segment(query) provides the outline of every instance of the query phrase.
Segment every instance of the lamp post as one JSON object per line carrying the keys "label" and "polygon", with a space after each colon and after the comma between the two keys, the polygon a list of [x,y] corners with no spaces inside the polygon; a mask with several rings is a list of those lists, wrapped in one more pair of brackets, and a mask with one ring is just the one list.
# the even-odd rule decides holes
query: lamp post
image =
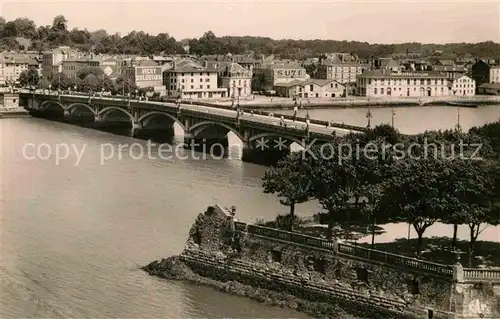
{"label": "lamp post", "polygon": [[393,129],[395,126],[394,122],[396,113],[395,114],[394,106],[391,111],[391,122]]}
{"label": "lamp post", "polygon": [[367,128],[371,128],[371,121],[372,115],[371,111],[371,107],[369,104],[367,114],[366,113],[367,122]]}

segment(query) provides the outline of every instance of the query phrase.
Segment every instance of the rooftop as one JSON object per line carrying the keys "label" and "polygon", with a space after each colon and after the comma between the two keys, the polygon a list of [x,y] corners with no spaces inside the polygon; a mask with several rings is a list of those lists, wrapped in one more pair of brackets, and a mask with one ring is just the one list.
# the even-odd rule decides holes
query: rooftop
{"label": "rooftop", "polygon": [[381,70],[372,70],[361,74],[357,77],[370,78],[447,78],[447,75],[441,72],[433,71],[421,71],[399,72],[385,72]]}

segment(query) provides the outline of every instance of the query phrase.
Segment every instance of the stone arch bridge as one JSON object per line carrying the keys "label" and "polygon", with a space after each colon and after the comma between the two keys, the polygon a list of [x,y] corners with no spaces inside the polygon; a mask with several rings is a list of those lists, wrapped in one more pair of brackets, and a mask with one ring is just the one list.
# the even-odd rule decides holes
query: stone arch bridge
{"label": "stone arch bridge", "polygon": [[258,162],[258,158],[271,153],[279,157],[290,152],[290,146],[293,142],[305,148],[316,143],[325,143],[332,139],[333,134],[340,135],[363,132],[365,128],[350,126],[343,128],[314,124],[307,126],[305,122],[295,121],[286,121],[286,125],[280,125],[280,119],[275,117],[242,113],[238,114],[235,110],[186,104],[178,105],[173,103],[131,100],[107,97],[94,97],[71,95],[48,95],[23,93],[20,97],[20,101],[25,108],[33,114],[40,116],[56,113],[65,117],[93,117],[95,122],[106,124],[117,120],[130,122],[135,136],[143,130],[160,129],[169,129],[173,132],[174,122],[183,129],[186,146],[196,147],[201,145],[210,146],[216,143],[228,147],[227,133],[232,132],[241,140],[243,148],[243,158],[250,161]]}

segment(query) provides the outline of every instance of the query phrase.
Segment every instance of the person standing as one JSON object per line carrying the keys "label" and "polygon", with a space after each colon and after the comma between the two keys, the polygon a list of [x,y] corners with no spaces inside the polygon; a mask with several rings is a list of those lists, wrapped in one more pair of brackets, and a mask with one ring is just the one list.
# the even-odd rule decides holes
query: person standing
{"label": "person standing", "polygon": [[293,121],[295,122],[298,114],[298,108],[296,104],[294,107]]}

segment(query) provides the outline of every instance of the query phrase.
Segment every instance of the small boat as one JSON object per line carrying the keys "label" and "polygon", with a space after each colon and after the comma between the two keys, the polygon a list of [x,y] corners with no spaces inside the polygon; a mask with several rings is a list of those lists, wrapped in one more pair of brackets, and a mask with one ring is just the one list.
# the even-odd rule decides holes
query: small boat
{"label": "small boat", "polygon": [[455,102],[448,102],[447,104],[451,106],[465,107],[470,108],[478,108],[478,105],[474,104],[463,103]]}

